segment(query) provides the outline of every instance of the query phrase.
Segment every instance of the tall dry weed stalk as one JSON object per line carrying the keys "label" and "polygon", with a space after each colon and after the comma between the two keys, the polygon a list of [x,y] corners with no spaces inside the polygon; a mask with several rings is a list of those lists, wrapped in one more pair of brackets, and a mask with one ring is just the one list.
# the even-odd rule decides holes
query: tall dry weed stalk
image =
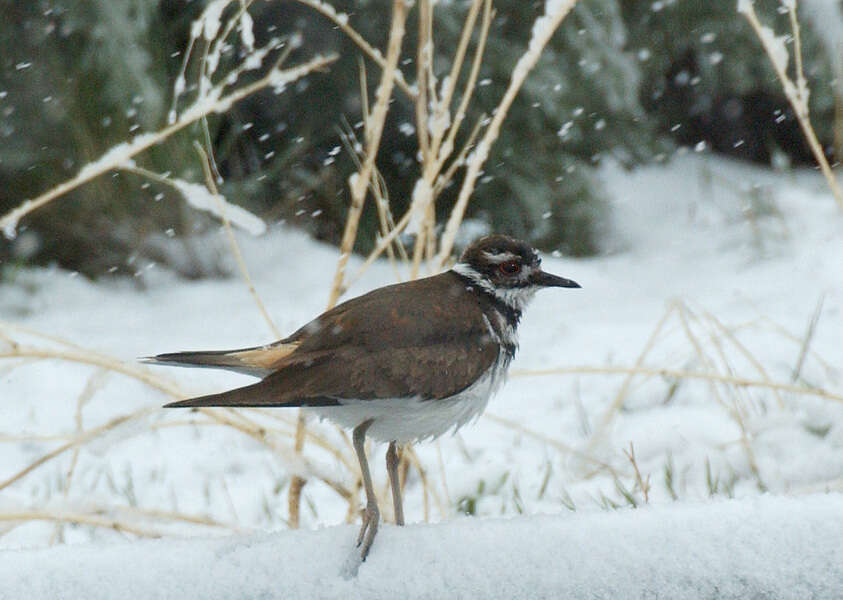
{"label": "tall dry weed stalk", "polygon": [[[788,36],[778,36],[768,27],[761,23],[755,11],[753,0],[738,0],[738,12],[743,14],[759,39],[765,52],[770,60],[787,98],[793,109],[804,135],[834,197],[839,208],[843,209],[843,193],[829,164],[822,146],[810,121],[809,106],[810,91],[804,73],[802,56],[800,28],[797,16],[797,0],[780,0],[781,5],[788,15],[791,28],[790,38],[792,42],[794,56],[793,77],[788,72],[790,57],[787,47]],[[838,111],[843,110],[838,103]]]}

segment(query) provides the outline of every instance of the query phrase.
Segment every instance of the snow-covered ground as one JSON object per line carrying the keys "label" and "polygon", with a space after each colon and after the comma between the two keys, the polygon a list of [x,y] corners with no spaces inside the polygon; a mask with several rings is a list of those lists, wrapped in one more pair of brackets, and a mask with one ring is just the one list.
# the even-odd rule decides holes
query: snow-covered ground
{"label": "snow-covered ground", "polygon": [[[251,381],[244,376],[201,370],[168,370],[137,365],[133,358],[168,351],[257,345],[274,339],[241,280],[187,282],[140,264],[141,280],[93,283],[59,270],[22,271],[0,289],[0,319],[43,335],[3,326],[0,351],[5,358],[0,365],[0,444],[1,596],[29,589],[51,598],[60,583],[67,597],[107,597],[110,584],[143,597],[173,597],[188,589],[197,597],[238,597],[236,584],[255,586],[245,595],[289,597],[293,589],[331,597],[409,589],[432,598],[491,589],[500,597],[843,597],[843,385],[843,240],[840,214],[821,177],[813,172],[774,173],[703,156],[684,156],[665,166],[626,172],[608,166],[603,172],[615,219],[604,256],[583,260],[546,256],[544,268],[582,283],[583,289],[542,291],[525,313],[512,377],[478,422],[451,436],[415,448],[426,477],[409,468],[404,510],[410,523],[428,520],[441,525],[383,529],[356,580],[338,578],[356,531],[342,524],[355,513],[343,493],[355,490],[356,468],[348,440],[326,423],[313,422],[302,460],[291,453],[294,414],[243,411],[226,427],[200,414],[155,409],[174,396],[214,392]],[[337,251],[281,227],[258,239],[240,240],[256,286],[279,330],[289,333],[324,309]],[[287,532],[287,490],[292,472],[308,475],[301,515],[303,531]],[[393,270],[384,262],[367,271],[350,296],[394,280]],[[382,447],[373,446],[370,455],[380,493],[387,499]],[[124,541],[161,534],[164,541]],[[71,360],[43,359],[57,350]],[[487,518],[458,518],[460,511]]]}
{"label": "snow-covered ground", "polygon": [[798,498],[766,497],[737,502],[680,503],[640,509],[499,519],[454,518],[446,523],[398,528],[386,525],[358,577],[349,577],[346,568],[356,530],[354,526],[209,539],[139,541],[21,551],[0,561],[0,599],[57,598],[111,599],[127,593],[139,598],[321,598],[354,599],[441,598],[647,598],[673,600],[770,598],[778,600],[839,599],[843,572],[843,529],[839,494]]}

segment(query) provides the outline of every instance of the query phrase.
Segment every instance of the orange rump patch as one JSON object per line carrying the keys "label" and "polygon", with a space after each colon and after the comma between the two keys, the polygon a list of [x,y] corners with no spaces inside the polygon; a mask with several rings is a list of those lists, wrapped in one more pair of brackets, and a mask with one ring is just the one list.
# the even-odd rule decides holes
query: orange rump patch
{"label": "orange rump patch", "polygon": [[257,348],[231,353],[229,356],[236,359],[245,366],[261,369],[265,369],[270,370],[277,366],[282,360],[294,352],[300,343],[289,343],[287,344],[273,344]]}

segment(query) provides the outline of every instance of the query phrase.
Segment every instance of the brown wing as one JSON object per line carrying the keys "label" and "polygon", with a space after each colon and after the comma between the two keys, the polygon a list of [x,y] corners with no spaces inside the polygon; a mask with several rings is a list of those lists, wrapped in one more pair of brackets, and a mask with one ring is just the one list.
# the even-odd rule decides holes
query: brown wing
{"label": "brown wing", "polygon": [[464,294],[466,284],[460,276],[449,271],[439,275],[405,283],[386,286],[340,304],[298,330],[280,343],[298,345],[296,355],[351,346],[366,348],[373,351],[386,347],[397,348],[433,344],[462,339],[469,333],[484,335],[489,333],[488,326],[483,319],[480,302],[474,294]]}
{"label": "brown wing", "polygon": [[281,342],[298,344],[296,350],[280,360],[276,371],[258,383],[225,393],[175,403],[174,406],[290,406],[335,404],[339,398],[371,399],[417,396],[427,399],[446,398],[464,390],[494,364],[498,357],[499,347],[492,337],[474,296],[462,293],[465,283],[456,275],[449,272],[434,277],[380,289],[342,304],[301,329]]}
{"label": "brown wing", "polygon": [[384,350],[363,356],[328,355],[307,365],[291,364],[257,383],[223,393],[171,403],[168,407],[217,406],[321,406],[338,404],[341,399],[363,399],[417,397],[425,399],[440,399],[449,397],[467,388],[493,364],[498,355],[497,345],[487,345],[474,348],[440,344],[416,349],[407,348],[395,351]]}

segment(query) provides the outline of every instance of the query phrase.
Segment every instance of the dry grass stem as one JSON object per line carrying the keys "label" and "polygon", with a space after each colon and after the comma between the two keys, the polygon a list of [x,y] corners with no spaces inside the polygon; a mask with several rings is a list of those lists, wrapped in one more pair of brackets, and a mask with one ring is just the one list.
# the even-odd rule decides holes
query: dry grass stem
{"label": "dry grass stem", "polygon": [[[454,141],[458,133],[475,86],[491,21],[491,2],[487,0],[474,0],[467,12],[458,44],[451,62],[450,72],[443,82],[441,96],[437,91],[437,81],[433,68],[435,49],[433,41],[433,4],[426,0],[420,4],[419,29],[419,43],[417,61],[417,84],[419,95],[416,101],[416,128],[421,158],[421,174],[413,189],[408,230],[416,236],[413,252],[411,279],[417,278],[423,258],[427,257],[429,266],[433,263],[436,247],[435,201],[438,195],[447,183],[443,178],[443,169],[454,151]],[[481,6],[484,10],[471,71],[465,83],[463,96],[456,114],[452,119],[451,106]],[[461,153],[457,160],[451,162],[451,167],[456,168],[461,164]],[[474,142],[470,138],[467,147]]]}
{"label": "dry grass stem", "polygon": [[[768,316],[762,316],[757,320],[745,326],[748,327],[761,323],[768,325],[785,338],[796,344],[801,348],[803,347],[805,340],[804,336],[798,336],[778,322]],[[814,350],[808,347],[807,356],[818,363],[825,371],[828,376],[833,376],[836,371],[836,367]]]}
{"label": "dry grass stem", "polygon": [[803,133],[835,199],[839,208],[843,209],[843,193],[828,162],[821,144],[811,123],[809,113],[809,90],[804,75],[802,62],[800,30],[796,13],[797,0],[791,0],[781,4],[787,9],[791,26],[795,56],[795,84],[787,72],[789,56],[782,38],[776,37],[770,29],[760,23],[751,0],[738,0],[738,11],[744,14],[760,41],[772,64],[790,104],[793,108]]}
{"label": "dry grass stem", "polygon": [[[572,455],[592,464],[613,474],[615,470],[608,464],[592,456],[586,452],[583,452],[565,444],[556,439],[526,427],[520,423],[485,411],[482,418],[522,434],[546,444],[567,455]],[[534,375],[532,371],[521,375]]]}
{"label": "dry grass stem", "polygon": [[200,158],[205,178],[206,187],[211,194],[217,198],[220,213],[230,248],[235,258],[238,269],[246,285],[251,296],[276,339],[281,338],[282,334],[275,325],[256,289],[247,267],[227,214],[225,204],[219,195],[212,171],[212,163],[209,156],[198,142],[194,141],[194,147]]}
{"label": "dry grass stem", "polygon": [[[690,326],[689,319],[694,317],[689,312],[684,304],[680,302],[675,302],[674,304],[681,327],[687,339],[693,348],[697,359],[705,371],[714,373],[718,372],[717,366],[708,356],[704,350],[701,342]],[[718,388],[711,379],[708,382],[711,393],[717,403],[735,417],[736,415],[732,414],[732,410],[726,403],[722,397]]]}
{"label": "dry grass stem", "polygon": [[839,402],[843,402],[843,394],[831,392],[821,388],[815,388],[786,383],[750,379],[732,375],[687,371],[663,368],[631,367],[612,367],[574,366],[545,369],[521,370],[512,371],[511,375],[517,377],[528,377],[571,374],[584,375],[639,375],[651,377],[661,377],[675,379],[685,379],[721,382],[741,387],[754,387],[822,398]]}
{"label": "dry grass stem", "polygon": [[643,496],[645,504],[649,502],[650,480],[649,475],[645,478],[642,477],[636,458],[633,444],[630,441],[629,450],[624,449],[624,453],[628,459],[632,466],[634,471],[636,484],[641,492]]}
{"label": "dry grass stem", "polygon": [[[452,151],[457,133],[464,119],[476,85],[494,12],[491,5],[491,0],[482,1],[483,9],[483,18],[479,30],[479,35],[473,58],[470,72],[464,86],[461,98],[453,119],[453,124],[449,127],[447,136],[442,144],[442,152],[438,146],[434,149],[438,160],[437,171],[441,169],[445,161]],[[463,41],[467,45],[476,15],[471,14],[467,17],[458,52],[459,63],[454,63],[454,69],[449,80],[453,86],[446,96],[449,104],[453,94],[459,72],[457,67],[461,67],[464,56]],[[466,144],[465,149],[473,145],[473,134]],[[481,3],[476,1],[472,8],[476,14],[476,8]]]}
{"label": "dry grass stem", "polygon": [[139,527],[119,520],[95,515],[40,511],[21,511],[23,512],[0,513],[0,521],[11,522],[28,522],[37,520],[86,525],[114,530],[119,532],[132,534],[140,537],[155,538],[163,537],[164,533],[156,530]]}
{"label": "dry grass stem", "polygon": [[39,467],[69,450],[80,446],[124,424],[147,416],[158,410],[157,407],[142,409],[129,414],[119,416],[102,425],[77,435],[71,440],[37,459],[24,468],[0,483],[0,491],[11,485]]}
{"label": "dry grass stem", "polygon": [[344,275],[347,262],[352,252],[367,190],[377,154],[395,81],[395,75],[405,31],[407,8],[403,0],[395,0],[393,4],[392,21],[389,37],[386,66],[383,71],[381,79],[375,95],[376,101],[370,114],[364,115],[364,119],[367,123],[367,134],[365,142],[365,155],[361,169],[349,178],[349,184],[351,195],[351,203],[340,248],[340,255],[328,303],[329,308],[334,306],[345,289]]}
{"label": "dry grass stem", "polygon": [[514,68],[507,90],[496,108],[484,133],[472,154],[467,160],[468,165],[456,204],[452,210],[443,233],[436,261],[439,268],[443,267],[450,256],[459,226],[464,216],[467,205],[477,179],[494,143],[498,138],[501,126],[517,94],[520,90],[527,76],[538,61],[544,48],[561,23],[576,3],[576,0],[568,0],[555,7],[555,12],[541,17],[543,27],[534,27],[529,46]]}
{"label": "dry grass stem", "polygon": [[[99,368],[88,379],[85,386],[78,398],[74,419],[76,427],[76,435],[81,435],[83,432],[83,408],[102,387],[108,372]],[[80,448],[76,446],[73,451],[71,463],[66,472],[64,486],[64,494],[66,498],[69,494],[72,480],[78,461]]]}
{"label": "dry grass stem", "polygon": [[[589,452],[593,451],[605,434],[610,424],[622,406],[624,402],[636,372],[629,372],[611,405],[606,409],[592,435],[588,447]],[[651,333],[642,350],[635,362],[633,369],[640,368],[649,353],[655,345],[665,325],[675,309],[675,305],[670,305],[660,319]]]}
{"label": "dry grass stem", "polygon": [[[374,199],[378,214],[380,229],[380,238],[386,238],[396,226],[390,206],[389,194],[386,184],[377,167],[373,166],[370,187]],[[344,128],[340,129],[341,139],[358,171],[362,168],[362,164],[358,150],[362,152],[363,145],[359,143],[352,127],[345,121]],[[401,274],[398,267],[395,255],[398,254],[405,263],[409,260],[403,245],[394,236],[390,238],[392,242],[385,247],[389,261],[397,281],[401,281]],[[365,68],[361,61],[361,95],[363,99],[363,113],[368,115],[368,103],[366,99],[365,83],[366,79]],[[349,278],[345,287],[349,287],[355,278]]]}
{"label": "dry grass stem", "polygon": [[137,525],[138,521],[150,519],[161,521],[228,530],[241,533],[246,531],[240,526],[215,520],[207,517],[160,510],[147,510],[121,506],[89,509],[84,512],[64,510],[28,510],[0,513],[0,522],[22,523],[36,520],[47,521],[54,521],[58,524],[78,524],[110,529],[145,537],[163,537],[163,533]]}
{"label": "dry grass stem", "polygon": [[[709,312],[705,312],[704,315],[708,321],[712,323],[733,345],[751,364],[765,381],[771,381],[770,377],[760,360],[754,355],[741,343],[730,329],[725,326],[722,322]],[[780,408],[784,405],[783,400],[777,389],[773,391]]]}
{"label": "dry grass stem", "polygon": [[799,380],[804,363],[809,351],[823,307],[825,295],[821,295],[810,320],[807,330],[800,348],[800,351],[790,380],[794,383]]}
{"label": "dry grass stem", "polygon": [[[372,47],[355,29],[349,25],[347,15],[338,12],[330,4],[317,0],[295,0],[298,2],[312,8],[329,19],[344,33],[374,62],[384,70],[388,69],[388,61],[377,48]],[[419,93],[409,85],[400,69],[395,69],[395,83],[410,99],[415,99]]]}
{"label": "dry grass stem", "polygon": [[67,351],[18,345],[14,348],[0,352],[0,359],[28,358],[61,360],[100,367],[131,377],[165,393],[174,398],[185,397],[181,389],[174,383],[152,374],[149,370],[135,366],[133,363],[126,363],[114,358],[88,351]]}
{"label": "dry grass stem", "polygon": [[447,482],[447,478],[443,456],[440,441],[436,440],[435,444],[437,455],[437,460],[443,492],[445,497],[446,506],[452,506],[452,501]]}
{"label": "dry grass stem", "polygon": [[447,515],[447,511],[434,487],[430,483],[427,476],[427,473],[414,449],[411,445],[404,446],[404,453],[407,457],[407,461],[415,468],[419,475],[421,481],[423,493],[423,518],[425,522],[429,521],[430,517],[429,497],[432,497],[440,514],[443,518]]}
{"label": "dry grass stem", "polygon": [[[306,481],[304,478],[298,475],[294,475],[291,481],[288,497],[288,520],[291,528],[298,528],[300,521],[300,503],[301,493]],[[303,412],[300,408],[298,411],[296,428],[294,442],[294,450],[298,456],[303,451],[306,434],[306,420]]]}
{"label": "dry grass stem", "polygon": [[319,468],[309,459],[289,450],[286,445],[276,443],[268,434],[267,429],[244,420],[240,414],[232,410],[224,409],[206,409],[202,408],[199,412],[252,438],[273,451],[276,455],[284,460],[286,468],[300,478],[313,477],[322,481],[346,500],[351,495],[347,487]]}
{"label": "dry grass stem", "polygon": [[411,212],[409,209],[387,235],[379,239],[376,246],[355,273],[348,280],[347,286],[359,279],[366,270],[396,239],[406,228],[410,222]]}

